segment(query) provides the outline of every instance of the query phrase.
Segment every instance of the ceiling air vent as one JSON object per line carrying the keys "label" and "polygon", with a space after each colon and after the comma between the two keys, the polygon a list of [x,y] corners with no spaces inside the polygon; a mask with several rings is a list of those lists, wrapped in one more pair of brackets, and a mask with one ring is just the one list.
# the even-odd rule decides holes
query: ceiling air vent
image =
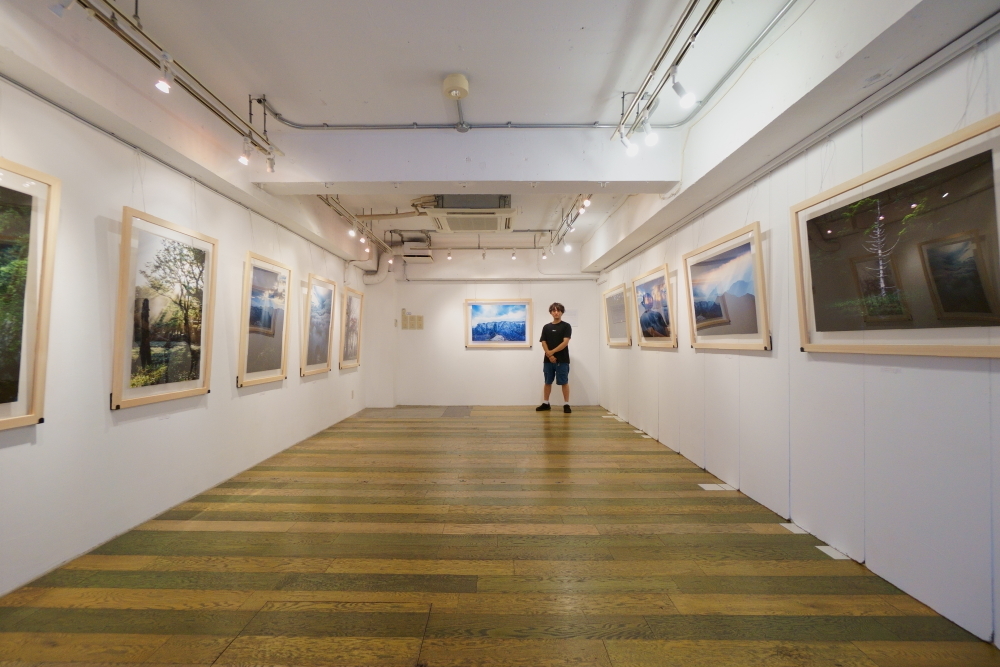
{"label": "ceiling air vent", "polygon": [[435,206],[422,209],[435,223],[438,230],[445,233],[482,233],[511,232],[513,224],[513,218],[516,212],[510,205],[511,195],[435,195]]}

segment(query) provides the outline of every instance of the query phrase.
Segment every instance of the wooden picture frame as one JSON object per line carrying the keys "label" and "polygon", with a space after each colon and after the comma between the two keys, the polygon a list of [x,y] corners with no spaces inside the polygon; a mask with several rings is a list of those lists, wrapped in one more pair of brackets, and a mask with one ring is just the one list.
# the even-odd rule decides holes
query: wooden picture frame
{"label": "wooden picture frame", "polygon": [[[216,277],[218,260],[218,240],[127,206],[122,211],[118,288],[113,352],[111,409],[115,410],[205,394],[210,391]],[[188,379],[196,363],[198,378]]]}
{"label": "wooden picture frame", "polygon": [[[637,342],[639,347],[658,348],[677,348],[677,315],[674,298],[674,291],[670,279],[669,267],[666,263],[648,271],[632,279],[632,297],[635,309],[637,328]],[[645,314],[640,312],[644,305],[639,293],[640,287],[650,285],[651,289],[656,289],[658,285],[652,284],[662,275],[663,298],[667,309],[666,325],[667,329],[667,336],[646,336],[642,319]],[[656,322],[652,323],[654,331],[656,327]]]}
{"label": "wooden picture frame", "polygon": [[[44,423],[44,405],[53,275],[61,198],[61,182],[58,178],[0,157],[0,201],[4,207],[25,207],[24,198],[31,197],[27,220],[22,220],[20,226],[28,228],[27,243],[17,237],[22,236],[16,229],[6,231],[0,226],[0,250],[9,250],[9,256],[22,255],[28,258],[27,272],[23,289],[23,306],[10,312],[11,317],[20,319],[21,331],[15,351],[0,347],[0,369],[8,380],[0,380],[0,392],[5,402],[0,404],[0,430]],[[3,368],[8,366],[11,372],[9,376]]]}
{"label": "wooden picture frame", "polygon": [[[345,285],[342,298],[339,355],[339,369],[348,369],[360,366],[363,330],[364,294]],[[354,313],[356,303],[356,316]]]}
{"label": "wooden picture frame", "polygon": [[287,379],[287,351],[290,334],[288,327],[292,305],[292,271],[290,267],[282,263],[251,251],[247,253],[244,266],[237,383],[237,387],[242,387],[281,381]]}
{"label": "wooden picture frame", "polygon": [[[464,301],[465,345],[466,349],[529,349],[533,347],[533,303],[531,299],[468,299]],[[477,320],[489,317],[505,317],[509,314],[501,311],[505,307],[524,308],[524,341],[513,340],[517,337],[516,325],[521,323],[519,319],[515,321],[494,319],[477,322]],[[515,328],[509,332],[505,331],[512,326]]]}
{"label": "wooden picture frame", "polygon": [[[629,312],[629,303],[630,297],[626,285],[622,283],[602,293],[602,305],[604,313],[606,340],[607,345],[611,347],[631,347],[632,342]],[[620,331],[622,324],[625,332]],[[614,301],[609,304],[610,299]],[[611,317],[615,318],[613,323]]]}
{"label": "wooden picture frame", "polygon": [[[1000,114],[996,114],[796,204],[790,210],[795,280],[801,351],[808,352],[987,358],[1000,358],[1000,344],[990,343],[998,337],[990,330],[1000,314],[995,287],[998,252],[977,252],[974,259],[991,312],[979,317],[966,313],[959,317],[943,308],[926,255],[928,247],[960,237],[986,232],[991,247],[997,244],[997,225],[981,216],[983,230],[971,230],[967,215],[954,216],[963,232],[943,235],[937,223],[926,223],[924,227],[914,227],[920,215],[930,215],[969,194],[951,191],[950,184],[959,182],[949,174],[967,161],[984,160],[987,152],[992,165],[994,201],[997,205],[995,176],[1000,152]],[[889,215],[908,223],[905,240],[898,250],[906,259],[892,260],[909,296],[907,306],[914,321],[903,321],[896,329],[890,323],[877,329],[818,327],[810,243],[826,242],[822,230],[809,232],[809,224],[853,205],[860,211],[866,199],[881,207],[873,214],[880,221]],[[882,208],[882,194],[914,199],[901,214]],[[841,243],[840,237],[867,226],[854,224],[842,234],[830,235]],[[911,273],[901,277],[898,268],[905,262]],[[899,204],[886,195],[886,207]],[[992,212],[1000,222],[1000,206]],[[941,192],[931,189],[939,182]],[[963,326],[956,321],[973,322]]]}
{"label": "wooden picture frame", "polygon": [[[683,255],[684,271],[686,277],[689,327],[692,347],[698,349],[771,350],[766,279],[763,261],[763,249],[759,222],[752,223]],[[700,294],[706,298],[696,301],[696,291],[700,293],[710,288],[709,294]]]}
{"label": "wooden picture frame", "polygon": [[[337,283],[316,274],[309,273],[306,294],[304,300],[300,366],[300,376],[307,376],[331,371],[333,367],[333,349]],[[321,327],[317,333],[322,337],[323,320],[325,320],[326,331],[325,340],[321,345],[315,344],[310,340],[313,336],[313,326]],[[328,305],[324,303],[327,297],[321,293],[323,289],[329,292]],[[325,349],[325,360],[316,358]]]}

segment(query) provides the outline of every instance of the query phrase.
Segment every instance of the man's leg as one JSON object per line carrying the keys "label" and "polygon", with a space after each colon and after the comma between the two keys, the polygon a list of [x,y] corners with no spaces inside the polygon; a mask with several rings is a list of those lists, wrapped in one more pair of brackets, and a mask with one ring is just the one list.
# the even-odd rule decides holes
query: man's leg
{"label": "man's leg", "polygon": [[570,386],[567,382],[567,384],[562,385],[561,390],[562,388],[562,393],[565,403],[569,403],[570,391]]}
{"label": "man's leg", "polygon": [[543,402],[549,402],[552,386],[551,384],[543,384]]}

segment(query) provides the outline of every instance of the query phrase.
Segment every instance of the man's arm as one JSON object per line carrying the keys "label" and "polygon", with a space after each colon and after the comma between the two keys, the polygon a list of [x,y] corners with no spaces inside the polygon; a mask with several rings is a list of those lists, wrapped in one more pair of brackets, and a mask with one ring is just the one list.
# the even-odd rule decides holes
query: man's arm
{"label": "man's arm", "polygon": [[[550,351],[548,351],[546,347],[547,354],[554,354],[566,348],[570,342],[570,338],[564,338],[562,343],[561,343]],[[543,343],[543,347],[545,347],[545,343]]]}

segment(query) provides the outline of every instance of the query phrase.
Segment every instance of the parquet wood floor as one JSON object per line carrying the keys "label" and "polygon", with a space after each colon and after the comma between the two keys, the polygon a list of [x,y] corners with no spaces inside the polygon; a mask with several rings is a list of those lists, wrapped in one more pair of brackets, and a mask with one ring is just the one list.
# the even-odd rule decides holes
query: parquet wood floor
{"label": "parquet wood floor", "polygon": [[721,481],[599,408],[576,408],[574,414],[536,413],[530,408],[453,408],[361,412],[0,599],[0,665],[55,664],[231,665],[526,666],[598,665],[608,667],[698,666],[965,667],[1000,664],[998,652],[853,561],[834,560],[818,549],[819,539],[783,529],[781,518],[737,491],[704,491],[698,484]]}

